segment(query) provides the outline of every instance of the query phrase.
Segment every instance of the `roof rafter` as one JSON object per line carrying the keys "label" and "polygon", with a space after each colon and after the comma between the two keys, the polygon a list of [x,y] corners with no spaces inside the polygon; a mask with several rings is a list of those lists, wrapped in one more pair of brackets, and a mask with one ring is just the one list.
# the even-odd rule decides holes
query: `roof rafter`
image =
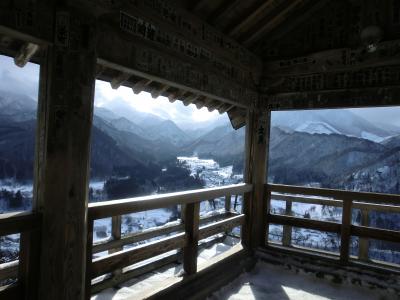
{"label": "roof rafter", "polygon": [[246,18],[229,30],[228,34],[233,38],[237,38],[252,27],[254,24],[256,22],[263,18],[263,17],[273,9],[275,8],[284,2],[284,0],[267,0],[262,4],[256,7]]}
{"label": "roof rafter", "polygon": [[216,11],[211,14],[208,18],[208,21],[209,23],[217,25],[218,24],[218,20],[223,17],[230,13],[241,1],[242,0],[225,0],[217,9]]}
{"label": "roof rafter", "polygon": [[255,43],[258,40],[264,36],[269,32],[275,28],[280,24],[296,9],[308,2],[308,0],[294,0],[279,13],[273,17],[263,24],[259,24],[255,25],[256,29],[242,41],[243,44],[248,47]]}

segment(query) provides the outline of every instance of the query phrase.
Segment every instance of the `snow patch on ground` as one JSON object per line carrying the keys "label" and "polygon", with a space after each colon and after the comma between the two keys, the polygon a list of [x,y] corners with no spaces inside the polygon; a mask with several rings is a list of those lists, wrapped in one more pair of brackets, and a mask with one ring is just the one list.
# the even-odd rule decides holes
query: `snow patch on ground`
{"label": "snow patch on ground", "polygon": [[260,261],[251,272],[243,274],[235,280],[210,296],[207,300],[254,300],[258,299],[279,300],[325,300],[329,299],[342,300],[354,299],[373,300],[387,300],[392,299],[393,295],[385,294],[367,289],[350,285],[340,284],[342,285],[332,283],[326,280],[302,274],[296,274],[279,266],[274,266]]}

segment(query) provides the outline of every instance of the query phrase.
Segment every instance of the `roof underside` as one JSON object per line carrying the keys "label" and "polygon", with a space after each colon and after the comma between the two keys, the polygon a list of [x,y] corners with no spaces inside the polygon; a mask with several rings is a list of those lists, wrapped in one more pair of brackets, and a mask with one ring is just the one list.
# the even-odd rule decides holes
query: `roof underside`
{"label": "roof underside", "polygon": [[198,0],[187,6],[187,9],[209,23],[228,36],[236,40],[250,50],[261,56],[260,46],[264,40],[269,38],[287,25],[287,20],[294,21],[312,11],[321,7],[329,1],[297,0]]}

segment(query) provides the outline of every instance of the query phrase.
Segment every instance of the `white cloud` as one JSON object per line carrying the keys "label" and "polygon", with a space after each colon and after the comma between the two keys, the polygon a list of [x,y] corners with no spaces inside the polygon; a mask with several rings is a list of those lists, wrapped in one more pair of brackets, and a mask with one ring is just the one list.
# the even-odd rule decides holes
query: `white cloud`
{"label": "white cloud", "polygon": [[21,68],[15,65],[13,60],[14,59],[6,56],[0,56],[0,90],[6,90],[21,93],[31,97],[36,101],[38,96],[39,80],[39,73],[40,69],[39,65],[32,63],[28,63],[25,67]]}
{"label": "white cloud", "polygon": [[95,106],[105,106],[110,102],[118,100],[123,100],[133,108],[139,111],[151,113],[163,118],[170,119],[178,123],[191,121],[194,122],[204,122],[213,121],[221,117],[217,111],[210,112],[205,108],[197,109],[195,105],[184,106],[182,102],[178,101],[171,103],[169,101],[166,97],[158,97],[157,99],[153,99],[149,93],[143,92],[137,95],[129,88],[123,86],[115,90],[111,88],[110,83],[98,80],[96,82]]}

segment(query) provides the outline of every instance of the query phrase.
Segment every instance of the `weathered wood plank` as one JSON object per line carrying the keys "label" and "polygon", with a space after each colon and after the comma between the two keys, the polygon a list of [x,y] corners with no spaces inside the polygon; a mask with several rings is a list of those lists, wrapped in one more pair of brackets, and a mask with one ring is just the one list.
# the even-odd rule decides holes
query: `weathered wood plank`
{"label": "weathered wood plank", "polygon": [[397,231],[384,229],[361,226],[352,225],[351,228],[351,235],[367,238],[379,240],[383,240],[385,241],[399,243],[400,241],[400,231]]}
{"label": "weathered wood plank", "polygon": [[351,232],[351,228],[352,206],[352,201],[350,200],[346,200],[348,201],[343,201],[342,219],[341,228],[341,236],[340,255],[340,259],[342,263],[347,263],[349,259],[350,246]]}
{"label": "weathered wood plank", "polygon": [[178,261],[181,255],[180,253],[174,253],[172,254],[157,260],[148,263],[144,265],[129,271],[121,273],[122,274],[117,275],[93,285],[92,288],[92,294],[95,294],[105,289],[117,286],[119,284],[127,281],[131,279],[150,272],[160,268],[164,266]]}
{"label": "weathered wood plank", "polygon": [[11,278],[17,278],[18,274],[18,260],[16,261],[14,261],[6,263],[0,264],[0,281]]}
{"label": "weathered wood plank", "polygon": [[[147,229],[139,232],[131,233],[124,235],[121,239],[117,240],[109,240],[109,239],[101,241],[98,243],[93,245],[93,253],[96,253],[109,250],[110,249],[117,248],[121,247],[125,245],[134,243],[160,236],[168,234],[175,232],[179,232],[184,230],[184,225],[178,222],[175,222],[169,225],[156,227]],[[212,222],[231,217],[237,215],[237,213],[229,212],[231,213],[226,213],[218,214],[208,217],[200,218],[200,224],[204,224]]]}
{"label": "weathered wood plank", "polygon": [[400,195],[363,192],[346,191],[331,189],[314,188],[284,185],[270,184],[269,183],[268,188],[274,192],[285,193],[305,195],[312,195],[324,197],[329,197],[340,200],[354,200],[369,203],[381,203],[396,204],[400,204]]}
{"label": "weathered wood plank", "polygon": [[125,236],[120,239],[114,240],[104,243],[95,244],[93,247],[93,253],[96,253],[104,251],[115,248],[119,248],[125,245],[135,243],[155,237],[168,234],[179,231],[183,230],[184,228],[182,224],[174,224],[174,225],[152,228],[137,233],[129,234]]}
{"label": "weathered wood plank", "polygon": [[183,249],[183,268],[186,275],[191,275],[196,273],[197,269],[198,242],[199,240],[199,223],[200,203],[199,202],[195,203],[190,203],[185,205],[184,210],[184,221],[185,233],[187,241],[186,245]]}
{"label": "weathered wood plank", "polygon": [[220,233],[226,232],[238,226],[240,226],[244,223],[245,219],[245,215],[244,216],[243,214],[232,217],[213,223],[203,226],[200,227],[199,232],[199,238],[200,240],[214,235]]}
{"label": "weathered wood plank", "polygon": [[229,35],[235,38],[237,38],[244,35],[248,35],[248,30],[253,26],[259,21],[263,19],[270,11],[280,5],[285,1],[281,0],[268,0],[265,1],[243,20],[235,25],[229,32]]}
{"label": "weathered wood plank", "polygon": [[[359,240],[359,250],[358,255],[360,260],[365,261],[367,261],[369,257],[369,242],[367,238],[360,237]],[[362,209],[360,210],[361,216],[361,226],[368,227],[369,225],[369,213],[368,209]],[[353,207],[355,207],[354,204]]]}
{"label": "weathered wood plank", "polygon": [[[285,246],[289,246],[291,245],[292,235],[292,227],[287,225],[284,225],[283,227],[283,231],[282,244]],[[285,213],[287,216],[291,216],[292,214],[292,202],[290,201],[288,201],[286,202]]]}
{"label": "weathered wood plank", "polygon": [[25,43],[20,49],[14,58],[14,61],[17,66],[22,68],[26,65],[39,49],[39,45],[31,43]]}
{"label": "weathered wood plank", "polygon": [[225,211],[227,212],[231,212],[231,195],[226,195],[225,198]]}
{"label": "weathered wood plank", "polygon": [[154,195],[134,198],[119,200],[99,202],[100,203],[90,203],[88,208],[89,218],[93,220],[119,215],[141,211],[167,207],[174,205],[192,203],[225,196],[227,194],[241,194],[246,193],[252,190],[252,184],[238,184],[222,187],[210,188],[204,189],[181,192],[166,194]]}
{"label": "weathered wood plank", "polygon": [[130,249],[123,250],[101,258],[94,259],[91,265],[91,277],[94,278],[103,274],[111,272],[116,269],[121,268],[160,254],[176,249],[181,248],[187,244],[185,233],[181,233],[176,235],[169,237],[153,242]]}
{"label": "weathered wood plank", "polygon": [[2,236],[17,233],[34,230],[40,227],[41,223],[41,215],[37,213],[25,212],[18,212],[14,213],[10,213],[0,214],[0,236]]}
{"label": "weathered wood plank", "polygon": [[[253,181],[254,157],[254,147],[256,136],[256,118],[254,113],[249,109],[247,109],[246,114],[246,124],[245,139],[244,180],[245,184],[251,184]],[[242,213],[246,216],[245,221],[241,229],[241,239],[243,247],[247,249],[251,248],[251,239],[252,221],[251,217],[253,201],[253,193],[251,192],[243,194],[242,207]]]}
{"label": "weathered wood plank", "polygon": [[332,222],[315,220],[298,218],[290,216],[283,216],[279,215],[269,214],[267,218],[268,222],[270,223],[282,225],[287,225],[295,227],[312,229],[322,231],[337,233],[341,233],[341,224]]}
{"label": "weathered wood plank", "polygon": [[38,154],[45,169],[40,174],[38,188],[39,212],[43,214],[42,233],[41,262],[39,297],[42,300],[84,299],[85,293],[86,249],[87,211],[89,180],[89,163],[96,67],[95,32],[95,19],[89,15],[82,14],[80,10],[68,10],[63,7],[61,12],[53,8],[53,12],[56,16],[55,23],[55,31],[51,38],[55,40],[56,46],[48,47],[46,61],[40,68],[46,70],[41,80],[45,80],[46,84],[42,86],[39,95],[39,102],[43,107],[44,116],[38,125],[41,129]]}
{"label": "weathered wood plank", "polygon": [[[289,201],[301,203],[307,203],[314,204],[331,206],[338,207],[342,207],[342,200],[336,200],[320,198],[309,197],[303,196],[297,196],[282,194],[278,194],[274,193],[272,196],[272,200]],[[387,212],[400,213],[400,206],[389,205],[375,204],[359,202],[353,202],[353,209],[361,209],[373,211],[380,211]]]}

